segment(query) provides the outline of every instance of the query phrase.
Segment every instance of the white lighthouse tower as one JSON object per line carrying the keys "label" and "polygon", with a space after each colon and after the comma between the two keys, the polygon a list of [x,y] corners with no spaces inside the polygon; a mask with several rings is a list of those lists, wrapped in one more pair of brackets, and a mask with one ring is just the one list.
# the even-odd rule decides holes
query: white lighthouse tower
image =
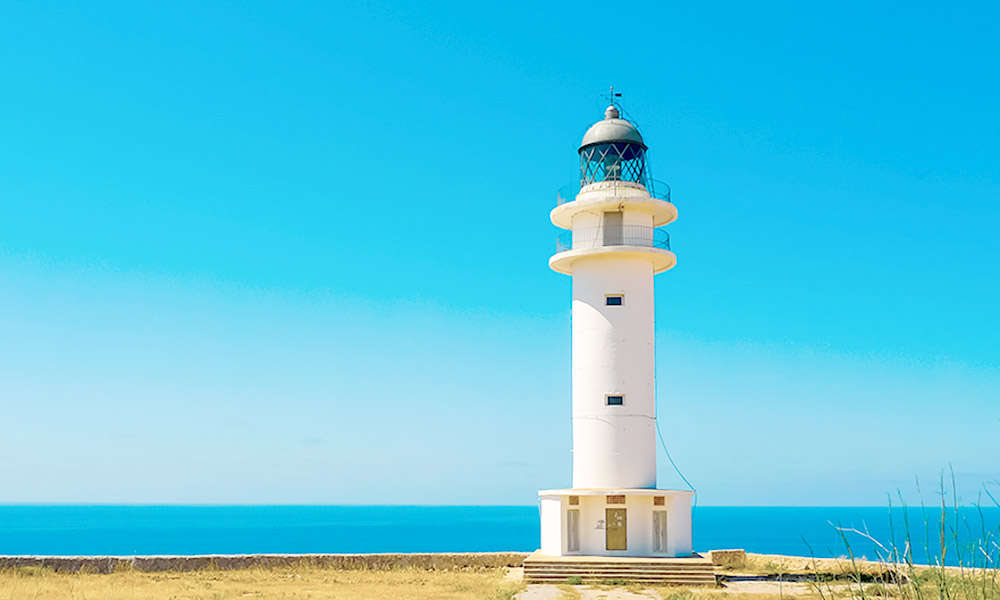
{"label": "white lighthouse tower", "polygon": [[572,276],[572,394],[573,488],[540,491],[541,555],[552,557],[679,557],[692,555],[691,516],[691,491],[656,489],[656,431],[654,355],[654,276],[675,267],[676,259],[663,226],[677,219],[677,210],[670,201],[669,188],[654,189],[646,163],[647,148],[639,131],[611,104],[602,119],[588,129],[580,146],[580,192],[573,198],[563,199],[550,213],[551,222],[565,231],[549,264],[554,271]]}

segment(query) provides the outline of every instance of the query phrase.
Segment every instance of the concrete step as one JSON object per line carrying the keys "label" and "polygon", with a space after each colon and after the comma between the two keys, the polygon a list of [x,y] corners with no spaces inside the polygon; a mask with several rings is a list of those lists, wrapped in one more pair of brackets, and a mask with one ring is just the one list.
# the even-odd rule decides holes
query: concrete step
{"label": "concrete step", "polygon": [[690,578],[713,578],[716,576],[711,573],[678,573],[659,571],[638,571],[581,569],[579,570],[529,570],[524,571],[525,575],[545,574],[560,575],[591,574],[624,575],[629,575],[633,574],[637,575],[660,576],[668,575],[672,576]]}
{"label": "concrete step", "polygon": [[[676,585],[697,585],[714,586],[718,582],[713,578],[689,579],[679,579],[671,577],[611,577],[589,576],[579,576],[581,582],[597,582],[610,580],[643,583],[660,583]],[[566,583],[571,577],[525,577],[524,581],[531,583]]]}
{"label": "concrete step", "polygon": [[551,574],[555,575],[570,574],[592,573],[611,574],[630,574],[656,576],[665,575],[670,575],[680,577],[698,578],[705,577],[715,577],[714,573],[679,573],[667,571],[633,570],[614,570],[592,569],[545,569],[543,570],[524,570],[525,575],[534,574]]}
{"label": "concrete step", "polygon": [[524,561],[524,579],[529,582],[553,582],[564,583],[569,577],[578,577],[585,581],[604,580],[624,580],[642,583],[659,583],[685,585],[714,585],[716,581],[713,564],[708,559],[698,556],[686,558],[598,557],[579,556],[555,557],[535,552]]}
{"label": "concrete step", "polygon": [[615,558],[602,558],[580,557],[582,559],[577,561],[575,557],[545,558],[533,558],[529,557],[523,561],[529,564],[645,564],[679,568],[702,567],[713,567],[713,563],[701,559],[682,562],[669,562],[657,560],[643,560],[639,559],[623,560],[619,560]]}
{"label": "concrete step", "polygon": [[676,567],[672,565],[661,565],[645,563],[631,563],[627,564],[615,563],[545,563],[525,562],[523,568],[530,569],[559,569],[563,568],[578,569],[651,569],[659,571],[688,571],[694,573],[714,573],[715,569],[711,566],[703,567],[699,566],[683,567]]}
{"label": "concrete step", "polygon": [[[600,575],[585,574],[576,576],[585,582],[608,580],[622,580],[639,583],[657,583],[677,585],[701,585],[712,586],[716,585],[716,579],[712,577],[692,578],[679,578],[666,575],[653,577],[642,576]],[[533,575],[525,575],[524,580],[529,583],[566,583],[572,576],[565,575],[540,577]]]}
{"label": "concrete step", "polygon": [[564,578],[572,576],[610,578],[670,578],[678,580],[707,581],[715,582],[715,573],[691,573],[656,570],[597,569],[588,569],[525,569],[524,578]]}
{"label": "concrete step", "polygon": [[671,573],[679,575],[701,576],[706,575],[714,576],[714,571],[695,571],[654,569],[640,568],[605,568],[583,567],[555,567],[551,568],[525,567],[525,572],[576,572],[580,571],[607,572],[651,573],[653,574],[662,573]]}
{"label": "concrete step", "polygon": [[691,580],[709,580],[714,582],[716,579],[714,575],[707,575],[689,576],[666,573],[632,573],[610,572],[582,572],[539,572],[525,573],[523,577],[544,578],[563,578],[571,576],[615,578],[624,577],[630,578],[637,577],[642,577],[657,578],[668,577],[676,579]]}

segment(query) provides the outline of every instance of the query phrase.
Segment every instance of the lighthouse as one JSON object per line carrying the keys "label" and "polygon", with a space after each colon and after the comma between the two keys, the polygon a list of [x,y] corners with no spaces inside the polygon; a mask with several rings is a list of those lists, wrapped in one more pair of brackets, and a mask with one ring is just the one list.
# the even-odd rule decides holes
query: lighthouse
{"label": "lighthouse", "polygon": [[548,265],[555,271],[572,277],[572,488],[540,490],[541,555],[552,557],[684,557],[692,555],[691,500],[694,491],[657,489],[654,324],[654,278],[677,264],[665,227],[678,217],[666,185],[653,185],[646,160],[648,147],[637,128],[621,116],[613,101],[602,118],[587,130],[580,147],[580,190],[574,197],[562,198],[550,214],[551,223],[564,230]]}

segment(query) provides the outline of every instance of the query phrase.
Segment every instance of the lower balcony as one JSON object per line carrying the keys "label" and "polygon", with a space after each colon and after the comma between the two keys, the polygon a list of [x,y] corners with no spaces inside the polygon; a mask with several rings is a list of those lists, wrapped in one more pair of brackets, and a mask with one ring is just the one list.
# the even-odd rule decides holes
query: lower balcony
{"label": "lower balcony", "polygon": [[579,259],[588,256],[603,255],[633,256],[650,260],[653,264],[655,274],[672,268],[676,263],[676,257],[670,249],[670,240],[668,232],[661,228],[636,225],[622,225],[584,228],[563,232],[557,239],[556,254],[551,257],[549,263],[552,269],[565,274],[572,274],[572,263]]}
{"label": "lower balcony", "polygon": [[637,225],[623,225],[617,226],[594,227],[565,231],[557,237],[557,253],[575,249],[611,246],[640,246],[658,248],[670,250],[670,240],[668,232],[664,229]]}

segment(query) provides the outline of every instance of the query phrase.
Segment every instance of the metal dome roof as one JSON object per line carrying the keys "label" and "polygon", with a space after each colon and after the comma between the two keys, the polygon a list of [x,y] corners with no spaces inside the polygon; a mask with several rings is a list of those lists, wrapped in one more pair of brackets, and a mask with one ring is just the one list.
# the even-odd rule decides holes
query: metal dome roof
{"label": "metal dome roof", "polygon": [[595,144],[613,142],[628,142],[637,143],[645,147],[642,136],[632,123],[620,118],[617,108],[612,105],[605,110],[605,119],[596,123],[590,127],[584,136],[581,144],[581,148]]}

